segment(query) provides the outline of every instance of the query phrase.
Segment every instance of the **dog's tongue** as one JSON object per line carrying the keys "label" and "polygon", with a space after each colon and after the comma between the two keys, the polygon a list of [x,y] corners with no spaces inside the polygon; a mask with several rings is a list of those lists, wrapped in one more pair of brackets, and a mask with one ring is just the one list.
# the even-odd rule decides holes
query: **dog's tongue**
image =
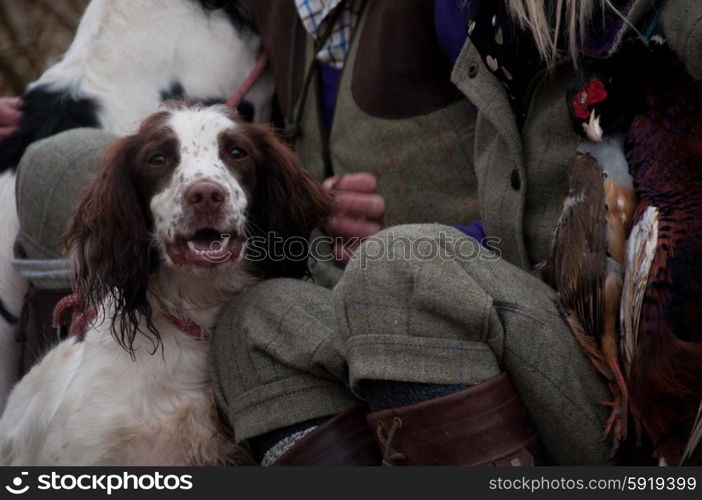
{"label": "dog's tongue", "polygon": [[237,259],[243,249],[244,241],[235,234],[222,233],[211,229],[204,229],[191,236],[186,240],[182,239],[167,246],[166,250],[172,263],[177,266],[192,264],[202,266],[210,266],[220,264],[233,259]]}
{"label": "dog's tongue", "polygon": [[219,232],[209,229],[198,231],[189,241],[189,246],[191,245],[198,250],[208,250],[212,249],[215,242],[222,244],[225,237]]}

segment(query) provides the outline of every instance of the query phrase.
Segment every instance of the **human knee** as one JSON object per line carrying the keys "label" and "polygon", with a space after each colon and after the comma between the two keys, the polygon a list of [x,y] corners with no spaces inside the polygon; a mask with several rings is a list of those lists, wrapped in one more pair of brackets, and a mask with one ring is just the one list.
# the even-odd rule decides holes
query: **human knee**
{"label": "human knee", "polygon": [[379,271],[383,280],[389,275],[397,277],[414,273],[417,267],[423,267],[449,261],[467,262],[474,261],[488,261],[497,258],[492,251],[482,246],[480,242],[452,227],[439,224],[408,224],[388,228],[365,240],[353,257],[346,269],[347,281],[354,281],[359,274],[363,274],[365,279],[371,279]]}
{"label": "human knee", "polygon": [[[72,169],[86,169],[95,170],[98,157],[105,147],[115,139],[115,135],[96,128],[76,128],[36,141],[28,146],[17,167],[18,171],[18,183],[25,179],[34,179],[49,175],[56,170],[56,163],[71,164]],[[83,162],[73,163],[77,156]],[[90,164],[84,165],[87,160]]]}
{"label": "human knee", "polygon": [[100,164],[100,156],[107,145],[114,139],[113,135],[98,129],[73,129],[36,142],[27,149],[18,166],[16,186],[18,215],[21,229],[19,243],[22,251],[17,257],[31,259],[54,259],[61,256],[60,239],[73,208]]}
{"label": "human knee", "polygon": [[274,382],[287,376],[303,373],[330,378],[342,377],[345,367],[340,341],[335,336],[336,324],[330,290],[311,283],[292,279],[272,279],[257,283],[226,306],[219,319],[214,338],[213,353],[215,365],[230,378],[249,374],[241,390],[255,386]]}
{"label": "human knee", "polygon": [[295,289],[298,283],[295,279],[271,279],[256,283],[240,294],[231,302],[225,306],[219,317],[213,342],[213,351],[215,359],[219,356],[226,356],[233,351],[254,349],[261,336],[270,332],[270,328],[275,321],[276,313],[284,307],[282,302],[286,297],[295,296]]}

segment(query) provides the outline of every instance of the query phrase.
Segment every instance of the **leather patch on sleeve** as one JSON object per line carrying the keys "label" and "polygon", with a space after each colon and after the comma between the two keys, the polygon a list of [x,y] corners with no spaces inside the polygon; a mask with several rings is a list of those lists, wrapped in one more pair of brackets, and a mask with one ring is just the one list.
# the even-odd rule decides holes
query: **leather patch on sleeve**
{"label": "leather patch on sleeve", "polygon": [[366,20],[360,35],[351,84],[351,91],[355,102],[365,113],[378,118],[399,119],[426,114],[442,108],[459,99],[461,95],[457,88],[450,82],[451,64],[438,43],[434,20],[434,0],[382,0],[368,3]]}

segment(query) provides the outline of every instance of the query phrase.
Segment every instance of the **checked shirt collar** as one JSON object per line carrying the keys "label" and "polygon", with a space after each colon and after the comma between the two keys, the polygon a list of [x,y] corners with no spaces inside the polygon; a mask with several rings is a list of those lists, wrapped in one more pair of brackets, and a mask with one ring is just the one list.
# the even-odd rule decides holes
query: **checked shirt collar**
{"label": "checked shirt collar", "polygon": [[337,20],[329,38],[316,55],[316,59],[320,62],[328,64],[336,68],[342,68],[349,50],[352,33],[357,23],[361,4],[360,0],[296,0],[295,3],[299,16],[306,31],[315,38],[324,29],[329,16],[340,3],[345,2],[342,7],[343,10]]}

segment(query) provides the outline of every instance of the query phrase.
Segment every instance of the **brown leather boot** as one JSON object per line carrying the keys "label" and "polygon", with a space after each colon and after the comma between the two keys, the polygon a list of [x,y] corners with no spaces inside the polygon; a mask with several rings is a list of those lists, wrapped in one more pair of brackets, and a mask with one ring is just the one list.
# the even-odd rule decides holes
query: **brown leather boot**
{"label": "brown leather boot", "polygon": [[383,465],[457,465],[474,466],[481,465],[514,466],[540,465],[545,463],[542,447],[532,427],[520,398],[506,374],[502,373],[483,383],[451,394],[412,405],[370,413],[367,418],[383,451]]}
{"label": "brown leather boot", "polygon": [[371,430],[368,426],[366,419],[368,409],[364,407],[358,407],[342,413],[325,422],[298,441],[273,464],[279,466],[376,466],[381,464],[381,454]]}

